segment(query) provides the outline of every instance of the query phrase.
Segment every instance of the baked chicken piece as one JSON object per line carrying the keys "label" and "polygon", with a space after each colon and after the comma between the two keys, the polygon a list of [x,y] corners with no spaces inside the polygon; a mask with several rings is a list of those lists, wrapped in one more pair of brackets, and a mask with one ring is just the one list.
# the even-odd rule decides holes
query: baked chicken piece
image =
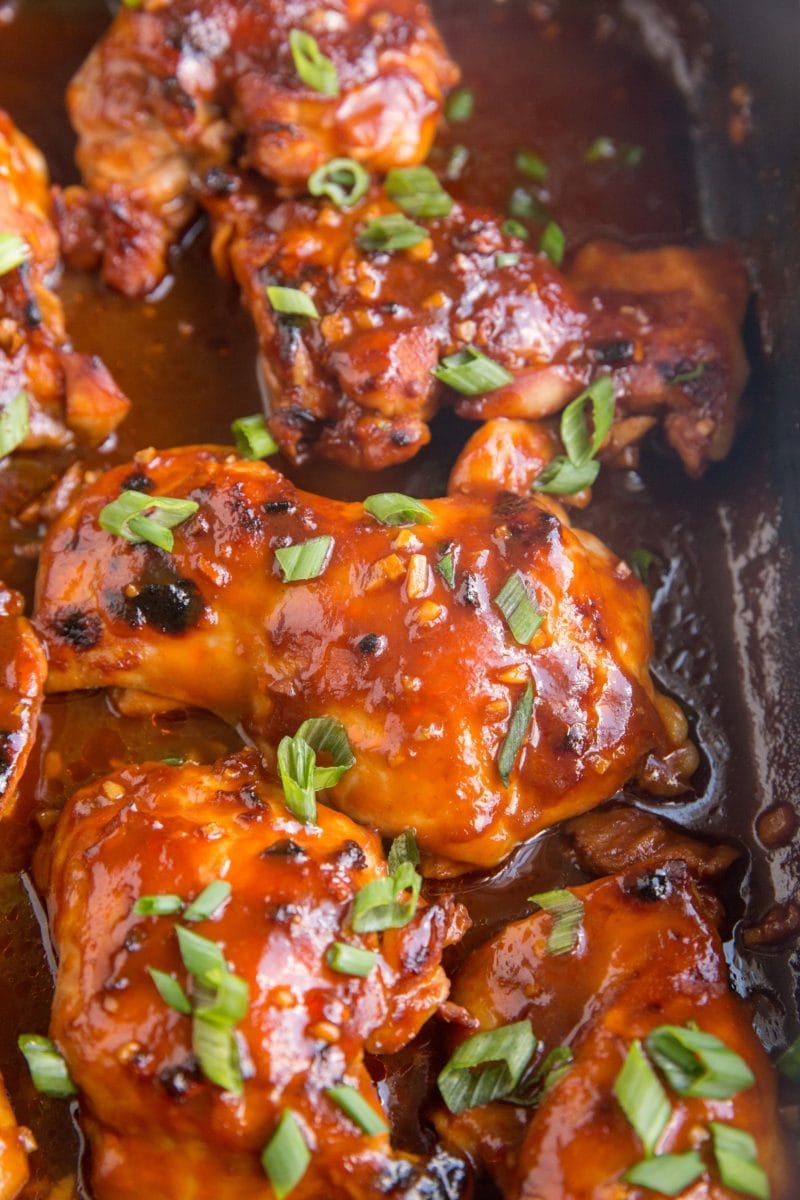
{"label": "baked chicken piece", "polygon": [[303,185],[315,169],[331,158],[347,156],[378,172],[424,160],[431,145],[445,93],[458,79],[458,70],[449,59],[423,0],[295,0],[171,0],[144,0],[139,6],[124,6],[72,82],[67,103],[78,138],[77,160],[89,192],[69,188],[64,198],[64,230],[73,258],[83,263],[102,259],[104,279],[130,296],[151,291],[166,272],[166,250],[194,212],[196,178],[206,169],[229,162],[237,139],[244,137],[244,162],[280,184]]}
{"label": "baked chicken piece", "polygon": [[[393,251],[375,249],[382,221],[405,220],[392,200],[377,188],[349,209],[307,199],[282,203],[233,177],[216,176],[220,194],[206,200],[216,227],[214,250],[218,269],[235,275],[259,333],[261,367],[270,392],[270,427],[285,454],[299,462],[316,453],[348,466],[376,469],[409,459],[429,440],[428,422],[445,396],[454,399],[458,415],[479,420],[501,417],[537,420],[554,415],[601,374],[612,374],[617,402],[616,452],[663,420],[666,433],[691,475],[728,451],[747,370],[739,333],[748,289],[740,268],[728,250],[671,248],[630,253],[605,242],[583,248],[566,277],[549,260],[503,230],[500,216],[454,203],[449,215],[416,226],[422,241]],[[432,375],[441,359],[473,347],[504,369],[495,389],[483,394],[457,394]],[[314,304],[320,319],[275,313],[266,290],[269,286],[300,288]]]}
{"label": "baked chicken piece", "polygon": [[0,1200],[15,1200],[29,1179],[28,1155],[35,1146],[32,1135],[28,1129],[18,1126],[4,1087],[2,1076],[0,1074]]}
{"label": "baked chicken piece", "polygon": [[47,667],[45,655],[37,636],[27,619],[22,616],[23,601],[21,595],[0,585],[0,828],[13,809],[17,787],[36,737],[38,719],[42,704]]}
{"label": "baked chicken piece", "polygon": [[100,444],[116,427],[130,408],[99,359],[74,352],[68,342],[61,303],[51,288],[59,267],[59,241],[52,217],[46,164],[37,148],[13,124],[7,114],[0,110],[0,456],[18,447],[25,450],[82,443]]}
{"label": "baked chicken piece", "polygon": [[[360,503],[345,503],[303,493],[263,462],[243,461],[221,448],[191,447],[145,454],[93,481],[52,525],[40,562],[35,619],[48,648],[50,691],[125,686],[213,711],[246,729],[265,751],[310,717],[337,717],[346,728],[357,761],[332,792],[337,808],[391,836],[412,826],[425,852],[466,865],[491,866],[540,829],[595,806],[635,774],[663,778],[652,764],[660,762],[679,792],[697,762],[676,702],[655,693],[648,671],[651,651],[648,596],[629,569],[592,536],[570,528],[549,502],[505,495],[493,504],[466,496],[434,500],[403,515],[409,498],[400,497],[402,527],[383,523]],[[172,554],[147,543],[134,544],[99,526],[101,511],[134,488],[138,503],[167,496],[200,507],[175,529]],[[317,564],[294,571],[285,554],[314,556]]]}
{"label": "baked chicken piece", "polygon": [[[296,1147],[292,1161],[307,1164],[291,1190],[292,1200],[385,1196],[458,1200],[464,1165],[440,1153],[431,1162],[393,1153],[364,1053],[390,1053],[407,1044],[447,996],[449,984],[439,963],[443,947],[460,937],[467,917],[449,900],[418,908],[404,926],[355,934],[354,898],[370,883],[387,877],[378,836],[319,805],[315,825],[302,825],[288,810],[281,789],[266,778],[254,752],[243,752],[208,766],[133,765],[75,794],[61,817],[50,858],[49,911],[59,964],[50,1032],[79,1091],[91,1152],[91,1186],[96,1200],[188,1200],[260,1200],[289,1193],[268,1187],[265,1171],[277,1183],[273,1157],[264,1168],[260,1158],[287,1114]],[[140,915],[135,907],[142,896],[168,899],[141,903],[166,915]],[[338,943],[360,962],[329,958]]]}
{"label": "baked chicken piece", "polygon": [[[680,1195],[688,1200],[738,1200],[741,1194],[787,1200],[795,1193],[777,1111],[775,1074],[753,1030],[746,1005],[730,991],[721,941],[715,928],[713,910],[676,863],[666,870],[606,879],[565,893],[577,908],[578,923],[556,951],[551,944],[558,916],[543,910],[511,925],[471,955],[454,984],[452,1000],[472,1023],[458,1038],[528,1020],[539,1043],[520,1089],[530,1106],[497,1101],[457,1113],[439,1109],[434,1122],[446,1143],[480,1163],[497,1182],[505,1200],[638,1200],[651,1195]],[[741,1185],[754,1179],[753,1164],[736,1186],[730,1157],[712,1147],[732,1127],[753,1138],[757,1170],[765,1172],[759,1191]],[[668,1191],[661,1155],[691,1155],[683,1187]],[[625,1174],[646,1158],[641,1130],[655,1155],[647,1160],[652,1182],[625,1180]],[[539,1095],[531,1077],[553,1051],[558,1052],[539,1077]],[[671,1069],[655,1075],[665,1059]],[[732,1072],[726,1083],[716,1072]],[[634,1077],[641,1089],[632,1094]]]}
{"label": "baked chicken piece", "polygon": [[[537,478],[563,451],[557,431],[549,423],[503,418],[494,418],[483,423],[468,440],[456,459],[448,480],[448,495],[465,494],[492,500],[504,491],[526,496],[532,491]],[[558,496],[561,503],[583,508],[591,501],[591,488],[583,487],[575,494]]]}

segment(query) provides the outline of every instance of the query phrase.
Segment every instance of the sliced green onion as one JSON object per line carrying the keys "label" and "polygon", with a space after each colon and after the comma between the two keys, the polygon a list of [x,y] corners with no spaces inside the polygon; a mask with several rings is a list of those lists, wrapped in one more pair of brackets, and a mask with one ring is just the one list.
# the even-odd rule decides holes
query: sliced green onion
{"label": "sliced green onion", "polygon": [[223,1028],[230,1028],[244,1018],[248,1010],[249,998],[249,989],[246,981],[229,970],[213,972],[214,987],[201,986],[195,1007],[195,1016],[199,1019]]}
{"label": "sliced green onion", "polygon": [[529,682],[513,709],[508,730],[499,751],[497,762],[499,773],[504,787],[508,787],[510,776],[515,764],[521,746],[528,730],[531,721],[533,709],[533,684]]}
{"label": "sliced green onion", "polygon": [[177,756],[164,757],[160,760],[162,764],[176,767],[184,765],[187,760],[183,757]]}
{"label": "sliced green onion", "polygon": [[181,957],[184,965],[193,978],[206,987],[213,988],[221,976],[228,972],[228,965],[223,952],[218,943],[204,937],[185,927],[178,925],[176,929]]}
{"label": "sliced green onion", "polygon": [[183,907],[183,901],[181,897],[174,894],[156,894],[152,895],[144,895],[138,898],[133,907],[134,915],[153,916],[172,915],[181,911]]}
{"label": "sliced green onion", "polygon": [[660,561],[659,556],[654,552],[644,547],[640,547],[633,550],[629,556],[629,562],[634,572],[643,584],[647,584],[651,567]]}
{"label": "sliced green onion", "polygon": [[545,227],[540,237],[539,248],[556,266],[561,266],[563,261],[566,243],[565,235],[562,229],[556,222],[550,221]]}
{"label": "sliced green onion", "polygon": [[333,761],[333,765],[327,766],[315,765],[313,783],[315,791],[334,786],[354,764],[356,760],[345,727],[338,719],[327,717],[306,719],[301,725],[294,736],[304,740],[314,750],[315,754],[328,753]]}
{"label": "sliced green onion", "polygon": [[316,759],[315,751],[303,737],[295,733],[294,737],[284,736],[278,746],[277,764],[287,807],[298,820],[306,824],[314,823],[316,819],[316,803],[314,779]]}
{"label": "sliced green onion", "polygon": [[4,457],[9,454],[23,443],[28,435],[29,429],[29,399],[26,392],[20,390],[0,411],[0,457]]}
{"label": "sliced green onion", "polygon": [[453,200],[443,188],[436,174],[427,166],[395,168],[388,172],[384,185],[385,192],[408,216],[424,219],[447,216],[452,210]]}
{"label": "sliced green onion", "polygon": [[436,570],[450,589],[453,589],[455,584],[455,562],[454,551],[451,544],[437,559],[436,564]]}
{"label": "sliced green onion", "polygon": [[524,646],[529,645],[544,619],[538,608],[537,602],[530,583],[519,570],[515,570],[508,577],[495,597],[494,602],[501,611],[512,635],[519,644]]}
{"label": "sliced green onion", "polygon": [[533,895],[527,899],[552,915],[554,919],[552,928],[547,941],[547,954],[558,955],[571,951],[578,942],[584,911],[583,902],[566,889],[556,889],[546,892]]}
{"label": "sliced green onion", "polygon": [[280,286],[268,286],[266,290],[269,301],[273,310],[283,315],[317,319],[320,315],[312,298],[305,292],[299,289]]}
{"label": "sliced green onion", "polygon": [[389,252],[410,248],[419,244],[429,236],[427,230],[413,222],[402,213],[390,213],[369,222],[358,235],[358,244],[365,250],[379,252]]}
{"label": "sliced green onion", "polygon": [[642,1142],[647,1156],[652,1155],[659,1140],[670,1119],[671,1107],[666,1094],[643,1050],[639,1039],[632,1041],[624,1063],[613,1085],[613,1092],[630,1123]]}
{"label": "sliced green onion", "polygon": [[454,1114],[501,1099],[513,1092],[537,1048],[537,1040],[529,1021],[524,1020],[503,1027],[474,1034],[460,1044],[437,1078],[439,1090],[449,1110]]}
{"label": "sliced green onion", "polygon": [[325,96],[334,97],[339,95],[339,85],[337,67],[327,56],[323,55],[315,38],[305,31],[296,28],[291,30],[289,37],[290,50],[298,76],[313,90]]}
{"label": "sliced green onion", "polygon": [[231,426],[231,430],[234,436],[237,449],[242,456],[251,460],[260,460],[278,452],[279,448],[277,443],[267,428],[264,416],[260,413],[234,420]]}
{"label": "sliced green onion", "polygon": [[557,456],[540,471],[532,485],[532,490],[547,494],[564,495],[572,495],[593,484],[596,480],[600,470],[600,464],[596,459],[589,459],[578,467],[565,456]]}
{"label": "sliced green onion", "polygon": [[275,1132],[262,1153],[261,1161],[264,1172],[269,1180],[277,1200],[282,1200],[290,1194],[303,1178],[311,1161],[311,1155],[292,1110],[284,1109]]}
{"label": "sliced green onion", "polygon": [[586,150],[584,157],[586,163],[592,164],[606,160],[615,158],[617,153],[616,144],[609,136],[601,135],[594,139]]}
{"label": "sliced green onion", "polygon": [[104,506],[99,515],[98,522],[101,528],[134,544],[148,542],[168,552],[173,551],[174,543],[172,529],[185,521],[198,510],[199,505],[193,501],[163,496],[154,496],[130,490],[124,490],[116,500]]}
{"label": "sliced green onion", "polygon": [[420,863],[421,858],[415,834],[412,830],[407,830],[393,840],[387,859],[387,867],[390,875],[394,875],[404,863],[409,863],[416,867]]}
{"label": "sliced green onion", "polygon": [[[416,911],[422,880],[412,863],[404,862],[393,875],[371,881],[359,890],[354,898],[350,922],[353,931],[359,933],[372,932],[404,927],[413,917]],[[406,892],[410,892],[409,898],[403,898]]]}
{"label": "sliced green onion", "polygon": [[777,1060],[776,1065],[778,1070],[788,1078],[800,1082],[800,1037],[798,1037],[780,1056]]}
{"label": "sliced green onion", "polygon": [[645,151],[641,145],[635,145],[625,144],[619,148],[619,157],[624,166],[629,167],[635,167],[640,165],[644,157]]}
{"label": "sliced green onion", "polygon": [[649,1055],[664,1074],[673,1090],[680,1096],[691,1096],[709,1099],[728,1099],[755,1084],[755,1077],[745,1061],[714,1035],[695,1028],[663,1024],[648,1034],[645,1044]]}
{"label": "sliced green onion", "polygon": [[681,385],[701,379],[705,375],[706,365],[701,363],[691,370],[679,373],[671,377],[667,382],[671,385]]}
{"label": "sliced green onion", "polygon": [[501,252],[496,254],[495,259],[495,266],[499,269],[515,266],[519,264],[520,260],[520,254],[513,252]]}
{"label": "sliced green onion", "polygon": [[326,961],[329,967],[336,972],[341,974],[360,977],[367,977],[373,969],[378,956],[373,952],[337,941],[328,948],[326,955]]}
{"label": "sliced green onion", "polygon": [[207,1021],[195,1013],[192,1025],[192,1048],[202,1072],[206,1079],[228,1092],[239,1095],[243,1090],[243,1083],[240,1058],[235,1034],[231,1026]]}
{"label": "sliced green onion", "polygon": [[190,1015],[192,1011],[191,1005],[180,982],[166,972],[150,967],[146,967],[160,996],[169,1007],[184,1015]]}
{"label": "sliced green onion", "polygon": [[624,1181],[669,1197],[678,1196],[692,1183],[705,1173],[705,1166],[699,1154],[695,1150],[678,1154],[666,1154],[644,1159],[628,1170],[622,1177]]}
{"label": "sliced green onion", "polygon": [[[571,463],[579,467],[595,456],[601,447],[613,423],[615,408],[614,385],[609,376],[602,376],[566,406],[561,416],[560,429],[561,438]],[[593,429],[590,436],[586,415],[587,401],[591,404]]]}
{"label": "sliced green onion", "polygon": [[464,86],[455,89],[449,96],[445,106],[445,116],[448,121],[458,123],[467,121],[472,117],[474,110],[474,94],[470,88]]}
{"label": "sliced green onion", "polygon": [[204,889],[186,909],[183,915],[183,919],[189,922],[209,920],[228,898],[232,892],[231,884],[226,881],[216,880],[207,885]]}
{"label": "sliced green onion", "polygon": [[547,211],[539,199],[526,188],[517,186],[513,191],[509,200],[508,209],[510,217],[522,220],[529,220],[542,221],[547,219]]}
{"label": "sliced green onion", "polygon": [[327,1097],[368,1136],[372,1136],[388,1132],[388,1125],[363,1096],[352,1086],[343,1084],[326,1090]]}
{"label": "sliced green onion", "polygon": [[569,1046],[563,1045],[553,1048],[545,1057],[539,1066],[531,1074],[530,1069],[524,1073],[514,1091],[505,1098],[508,1103],[525,1107],[538,1105],[546,1093],[566,1075],[573,1063],[573,1055]]}
{"label": "sliced green onion", "polygon": [[487,394],[514,381],[514,376],[503,367],[473,346],[468,346],[454,354],[444,357],[432,373],[438,379],[461,394],[473,396]]}
{"label": "sliced green onion", "polygon": [[461,144],[457,144],[451,150],[444,172],[445,178],[449,181],[454,181],[459,179],[462,175],[470,158],[470,152],[467,147]]}
{"label": "sliced green onion", "polygon": [[31,250],[27,241],[17,234],[6,232],[0,232],[0,277],[18,268],[31,257]]}
{"label": "sliced green onion", "polygon": [[500,228],[502,233],[507,236],[517,238],[521,240],[528,240],[530,237],[530,232],[525,226],[515,219],[509,218],[502,222]]}
{"label": "sliced green onion", "polygon": [[383,525],[391,526],[410,525],[427,525],[435,521],[435,515],[431,509],[420,500],[400,493],[387,492],[368,496],[363,503],[364,509]]}
{"label": "sliced green onion", "polygon": [[277,548],[274,552],[282,573],[284,582],[296,582],[318,578],[326,568],[334,542],[330,535],[322,535],[307,541]]}
{"label": "sliced green onion", "polygon": [[18,1039],[18,1046],[25,1058],[34,1086],[38,1092],[50,1097],[60,1099],[77,1094],[77,1089],[70,1075],[66,1062],[51,1039],[39,1035],[23,1034]]}
{"label": "sliced green onion", "polygon": [[370,180],[369,174],[362,165],[353,159],[345,157],[337,157],[319,167],[310,177],[307,185],[309,193],[314,196],[326,196],[339,208],[349,208],[356,204],[367,192]]}
{"label": "sliced green onion", "polygon": [[714,1152],[721,1180],[725,1186],[739,1193],[763,1200],[769,1200],[770,1192],[768,1177],[758,1161],[756,1141],[745,1131],[729,1125],[711,1121],[709,1127],[711,1132]]}
{"label": "sliced green onion", "polygon": [[520,149],[515,156],[515,167],[519,173],[538,182],[543,182],[549,174],[549,167],[540,156],[527,149]]}

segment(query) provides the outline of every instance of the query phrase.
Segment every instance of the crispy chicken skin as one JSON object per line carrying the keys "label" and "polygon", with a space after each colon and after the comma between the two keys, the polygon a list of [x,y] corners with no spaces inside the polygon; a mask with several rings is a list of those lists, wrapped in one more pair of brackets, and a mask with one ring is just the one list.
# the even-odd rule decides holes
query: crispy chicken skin
{"label": "crispy chicken skin", "polygon": [[22,445],[23,450],[70,445],[76,441],[98,445],[113,431],[130,408],[99,359],[73,352],[67,339],[61,302],[51,288],[59,266],[59,240],[52,221],[46,164],[37,148],[13,124],[8,116],[0,109],[0,233],[18,235],[28,244],[29,258],[20,266],[0,276],[0,409],[4,409],[22,391],[28,396],[29,431]]}
{"label": "crispy chicken skin", "polygon": [[479,1161],[499,1183],[505,1200],[637,1200],[653,1193],[621,1181],[621,1175],[643,1157],[642,1145],[611,1091],[633,1038],[643,1039],[657,1026],[695,1022],[743,1058],[755,1076],[755,1085],[726,1100],[683,1098],[668,1090],[673,1115],[657,1147],[659,1153],[677,1153],[697,1147],[708,1167],[707,1174],[680,1194],[688,1200],[735,1200],[739,1193],[723,1186],[713,1165],[707,1128],[712,1119],[747,1130],[756,1140],[759,1161],[769,1176],[772,1200],[790,1200],[789,1162],[778,1122],[775,1075],[754,1032],[746,1006],[730,992],[722,946],[706,903],[676,863],[669,873],[610,878],[571,890],[583,903],[582,933],[574,950],[556,956],[545,951],[553,916],[542,911],[513,924],[472,954],[454,985],[452,998],[485,1030],[528,1018],[541,1044],[540,1057],[559,1045],[569,1045],[574,1063],[533,1110],[497,1103],[453,1116],[442,1109],[435,1122],[446,1143]]}
{"label": "crispy chicken skin", "polygon": [[22,614],[22,596],[0,584],[0,826],[12,813],[18,785],[36,737],[38,720],[42,704],[47,667],[45,655],[36,633]]}
{"label": "crispy chicken skin", "polygon": [[[151,1194],[165,1200],[246,1200],[273,1196],[258,1159],[285,1108],[293,1112],[313,1153],[308,1172],[292,1195],[297,1200],[316,1200],[320,1196],[456,1197],[461,1165],[442,1156],[432,1164],[393,1154],[387,1134],[366,1137],[328,1098],[325,1090],[346,1082],[380,1113],[380,1103],[364,1062],[364,1052],[392,1052],[407,1043],[447,996],[449,984],[439,963],[443,947],[462,936],[466,914],[449,900],[420,908],[408,926],[378,934],[353,934],[348,917],[355,892],[387,871],[378,837],[338,813],[319,805],[316,825],[301,825],[287,810],[280,787],[266,779],[255,752],[243,752],[208,766],[133,765],[77,793],[61,816],[50,858],[49,913],[60,961],[50,1030],[78,1086],[91,1145],[92,1188],[97,1200],[138,1200]],[[237,1026],[245,1082],[241,1097],[204,1080],[192,1051],[191,1019],[165,1005],[146,968],[173,973],[190,996],[193,989],[178,949],[175,917],[142,917],[132,911],[138,896],[167,893],[191,900],[215,878],[229,881],[233,890],[221,910],[190,928],[221,946],[232,970],[249,984],[249,1010]],[[377,964],[366,978],[337,973],[326,964],[326,951],[337,939],[377,953]],[[453,1190],[436,1190],[437,1171]]]}
{"label": "crispy chicken skin", "polygon": [[[109,30],[89,56],[68,90],[68,107],[79,139],[77,159],[89,192],[70,188],[63,203],[67,240],[78,261],[102,258],[104,278],[127,294],[140,295],[154,288],[166,270],[166,250],[193,213],[196,178],[203,170],[229,162],[236,138],[245,137],[243,162],[282,184],[303,185],[315,169],[332,157],[349,156],[378,171],[423,161],[430,147],[445,94],[458,79],[423,0],[332,0],[323,6],[315,0],[145,0],[141,7],[122,7]],[[304,83],[295,69],[288,39],[293,28],[311,34],[338,71],[338,96],[326,96]]]}
{"label": "crispy chicken skin", "polygon": [[[739,332],[747,291],[742,271],[727,250],[667,247],[657,251],[627,252],[607,242],[586,246],[567,275],[501,229],[501,218],[489,211],[455,204],[449,216],[428,222],[429,238],[408,250],[389,253],[361,249],[357,238],[370,221],[398,210],[378,188],[348,211],[308,199],[281,203],[232,177],[216,179],[221,194],[206,199],[216,227],[214,250],[218,269],[235,275],[259,333],[262,372],[271,392],[271,429],[285,453],[298,462],[315,453],[348,466],[379,468],[409,459],[429,440],[428,422],[442,400],[449,397],[462,417],[485,420],[497,417],[537,420],[554,415],[602,372],[614,375],[619,422],[612,440],[616,454],[663,419],[670,440],[692,475],[727,451],[736,425],[738,401],[747,373]],[[484,396],[470,397],[452,393],[431,375],[441,358],[472,344],[513,374],[513,381]],[[273,312],[264,288],[272,284],[303,288],[313,298],[321,320],[289,318]],[[520,256],[516,265],[496,266],[496,255],[510,251]]]}
{"label": "crispy chicken skin", "polygon": [[18,1126],[0,1074],[0,1200],[15,1200],[29,1179],[28,1154],[34,1147],[33,1137],[29,1130]]}
{"label": "crispy chicken skin", "polygon": [[[263,462],[243,462],[221,449],[196,447],[144,454],[139,462],[114,469],[90,485],[54,524],[42,554],[35,619],[49,650],[51,691],[106,686],[129,687],[209,709],[244,725],[261,746],[270,747],[309,716],[337,716],[346,726],[358,761],[332,793],[337,807],[390,835],[413,826],[425,852],[477,866],[495,865],[525,838],[612,795],[652,752],[667,756],[687,739],[686,723],[673,701],[657,696],[647,673],[651,650],[648,596],[629,569],[592,536],[569,528],[547,503],[506,495],[493,504],[463,496],[431,501],[432,523],[401,529],[383,526],[361,506],[304,494]],[[98,528],[98,514],[129,483],[150,493],[196,499],[200,510],[176,529],[173,554],[129,543]],[[516,643],[493,599],[515,569],[527,577],[544,619],[529,646]],[[275,548],[327,535],[334,541],[321,576],[305,582],[283,583]],[[512,713],[530,680],[535,694],[533,720],[506,788],[496,762]],[[450,589],[435,565],[448,546],[455,562],[454,587]]]}

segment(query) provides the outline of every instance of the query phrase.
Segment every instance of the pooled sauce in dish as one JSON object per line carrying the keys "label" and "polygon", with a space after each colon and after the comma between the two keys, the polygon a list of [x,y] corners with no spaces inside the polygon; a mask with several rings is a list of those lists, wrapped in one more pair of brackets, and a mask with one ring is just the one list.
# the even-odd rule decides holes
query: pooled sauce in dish
{"label": "pooled sauce in dish", "polygon": [[[464,170],[447,185],[458,200],[504,208],[521,179],[513,164],[519,148],[535,151],[551,168],[539,196],[565,231],[568,247],[602,235],[636,246],[700,239],[687,112],[677,91],[641,49],[632,26],[597,4],[439,1],[432,5],[442,33],[476,101],[472,118],[446,126],[433,153],[437,166],[467,148]],[[770,904],[770,870],[791,872],[791,861],[770,864],[752,829],[764,777],[752,747],[759,666],[744,685],[736,674],[748,653],[740,598],[748,583],[754,596],[769,583],[767,553],[775,538],[758,429],[748,429],[726,462],[699,482],[687,482],[677,464],[655,448],[646,452],[640,474],[603,471],[592,506],[578,520],[625,558],[642,546],[658,556],[648,575],[655,599],[656,674],[694,716],[703,761],[694,792],[669,802],[630,796],[702,836],[735,841],[756,855],[728,874],[726,934],[746,910],[754,918]],[[67,273],[60,287],[76,347],[100,354],[134,407],[113,443],[86,456],[93,467],[124,461],[142,447],[230,441],[230,421],[260,408],[255,339],[234,287],[217,279],[209,259],[207,231],[200,222],[189,233],[160,296],[141,304],[107,292],[95,279]],[[67,1106],[36,1095],[15,1045],[18,1033],[47,1028],[52,979],[41,935],[42,916],[26,876],[34,834],[0,848],[0,1061],[20,1122],[33,1128],[39,1144],[25,1196],[45,1196],[48,1184],[74,1176],[80,1146]],[[77,786],[126,762],[181,756],[207,763],[241,743],[236,733],[206,713],[123,717],[104,694],[80,694],[49,699],[23,787],[25,811],[46,825]],[[21,0],[15,18],[0,26],[0,104],[43,149],[56,182],[73,181],[72,139],[63,104],[64,86],[109,20],[104,0]],[[451,951],[448,967],[502,925],[528,912],[526,896],[585,878],[568,856],[564,835],[555,829],[522,849],[493,876],[464,878],[459,891],[475,923],[465,941]],[[295,470],[275,461],[299,486],[331,496],[358,499],[377,489],[432,496],[443,493],[450,466],[474,426],[445,412],[434,420],[431,444],[412,462],[376,477],[347,472],[325,463]],[[35,455],[14,458],[0,478],[0,578],[31,596],[36,530],[17,516],[68,461]],[[437,1067],[431,1028],[392,1060],[371,1062],[401,1146],[418,1147],[430,1136],[415,1116]],[[756,996],[759,1031],[769,1045],[778,1039],[792,992],[789,959],[780,952],[745,957],[730,943],[733,972]],[[611,139],[617,151],[611,158],[590,150],[600,138]]]}

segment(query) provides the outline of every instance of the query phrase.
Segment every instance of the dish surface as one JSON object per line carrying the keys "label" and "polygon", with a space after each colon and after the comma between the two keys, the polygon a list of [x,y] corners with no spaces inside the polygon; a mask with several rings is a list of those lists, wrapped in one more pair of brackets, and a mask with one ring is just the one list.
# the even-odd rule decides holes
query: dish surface
{"label": "dish surface", "polygon": [[[790,848],[769,852],[754,833],[757,813],[796,796],[800,749],[791,644],[791,570],[775,485],[771,422],[763,417],[773,379],[759,360],[755,336],[756,370],[748,392],[755,412],[727,461],[689,485],[672,459],[651,449],[638,475],[604,472],[592,504],[579,520],[625,557],[640,546],[656,552],[662,565],[653,571],[658,680],[692,712],[704,759],[693,793],[677,802],[636,801],[707,837],[737,840],[749,857],[726,886],[728,952],[734,978],[756,998],[759,1032],[769,1046],[782,1044],[796,1014],[795,961],[786,947],[746,954],[733,936],[737,920],[751,921],[793,892],[799,868]],[[699,239],[707,215],[698,202],[688,104],[642,46],[642,24],[601,5],[538,6],[473,4],[466,20],[463,2],[443,0],[434,9],[449,48],[477,97],[476,116],[466,129],[453,128],[437,143],[443,156],[457,140],[469,144],[473,164],[453,189],[458,199],[503,207],[514,182],[513,152],[532,142],[552,167],[552,208],[574,246],[591,236],[610,236],[636,246]],[[141,306],[101,290],[93,279],[68,274],[62,290],[75,343],[99,352],[135,405],[112,450],[89,457],[100,466],[125,461],[140,446],[229,441],[230,419],[259,408],[254,339],[234,289],[217,280],[207,258],[207,234],[199,225],[187,239],[163,298]],[[196,753],[202,762],[240,744],[234,732],[208,715],[191,712],[177,720],[122,718],[101,694],[49,699],[22,795],[32,815],[57,809],[72,789],[124,761]],[[33,1163],[40,1179],[60,1180],[74,1171],[77,1135],[61,1107],[34,1097],[14,1050],[16,1033],[46,1026],[51,986],[32,891],[21,874],[30,845],[3,849],[2,959],[4,1008],[0,1060],[21,1121],[34,1127],[41,1150]],[[0,81],[0,102],[42,147],[57,181],[70,181],[72,139],[63,109],[63,88],[108,19],[100,1],[23,3],[15,20],[0,30],[0,54],[9,65]],[[475,925],[448,965],[500,926],[524,914],[527,894],[582,879],[556,829],[519,851],[496,875],[466,880],[461,889]],[[381,474],[381,487],[423,496],[440,494],[458,450],[474,428],[444,412],[434,422],[431,445],[409,465]],[[434,1061],[431,1032],[388,1064],[383,1089],[401,1143],[416,1147],[425,1136],[408,1114],[429,1087]],[[319,464],[286,472],[296,483],[327,495],[358,499],[375,490],[375,478]],[[29,593],[32,579],[31,529],[3,516],[0,576]],[[57,465],[38,458],[17,461],[0,482],[2,512],[19,511]],[[635,174],[587,167],[585,149],[600,133],[645,150]],[[686,35],[703,47],[703,24]],[[707,179],[708,161],[700,157],[701,182]]]}

